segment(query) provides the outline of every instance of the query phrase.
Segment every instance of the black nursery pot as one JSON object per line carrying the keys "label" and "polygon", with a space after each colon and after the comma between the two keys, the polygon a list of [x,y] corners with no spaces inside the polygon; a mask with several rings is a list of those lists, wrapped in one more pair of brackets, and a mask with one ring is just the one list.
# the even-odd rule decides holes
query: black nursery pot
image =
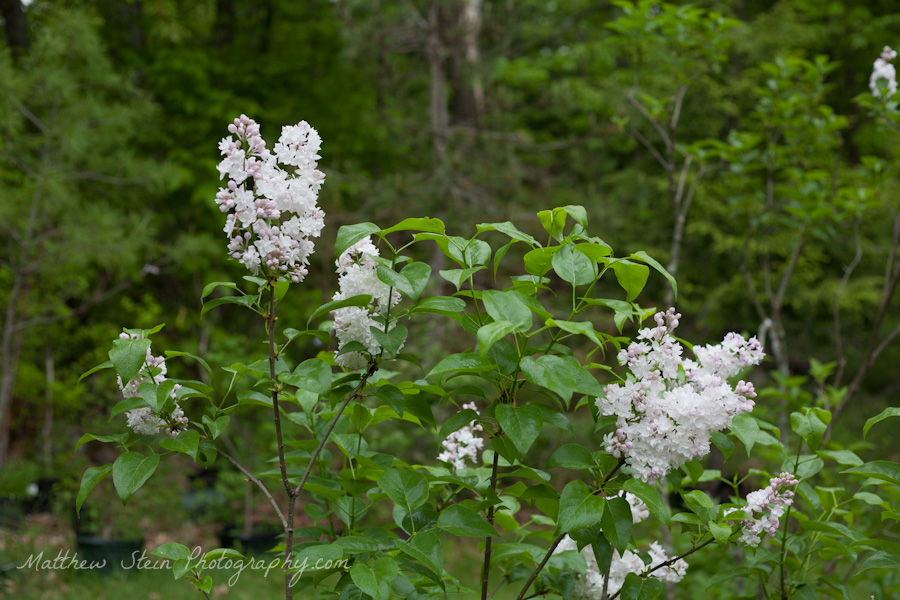
{"label": "black nursery pot", "polygon": [[240,530],[235,528],[223,527],[218,531],[218,536],[222,547],[238,549],[242,554],[249,555],[259,555],[266,554],[280,542],[280,532],[273,530],[255,530],[249,534],[244,533]]}
{"label": "black nursery pot", "polygon": [[114,572],[129,572],[139,559],[144,549],[144,539],[123,540],[99,538],[87,535],[78,535],[76,538],[79,562],[83,561],[88,565],[92,565],[90,571],[108,575]]}
{"label": "black nursery pot", "polygon": [[24,526],[24,505],[21,498],[10,496],[2,496],[0,499],[0,529],[19,530]]}

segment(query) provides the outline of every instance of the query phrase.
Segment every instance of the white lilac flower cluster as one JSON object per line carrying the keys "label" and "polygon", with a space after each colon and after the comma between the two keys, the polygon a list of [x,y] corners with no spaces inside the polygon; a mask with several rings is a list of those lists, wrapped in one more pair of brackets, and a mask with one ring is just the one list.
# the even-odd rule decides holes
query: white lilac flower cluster
{"label": "white lilac flower cluster", "polygon": [[[609,581],[606,587],[607,597],[618,592],[624,584],[626,578],[629,573],[640,575],[649,571],[655,567],[671,560],[658,542],[652,542],[647,551],[651,562],[646,565],[637,553],[627,550],[621,554],[614,548],[609,570]],[[587,566],[584,577],[577,578],[573,598],[577,600],[602,600],[604,585],[604,574],[600,570],[591,547],[587,545],[581,551]],[[672,564],[655,570],[651,576],[667,582],[678,582],[685,576],[688,565],[682,558]],[[577,543],[566,535],[554,551],[554,555],[566,551],[577,551]]]}
{"label": "white lilac flower cluster", "polygon": [[749,340],[730,332],[720,345],[694,346],[696,361],[682,358],[683,348],[671,334],[678,325],[681,315],[671,308],[654,316],[657,327],[639,330],[638,340],[618,354],[619,363],[629,367],[631,374],[624,384],[614,384],[604,387],[605,398],[598,398],[596,404],[601,414],[618,416],[615,431],[604,438],[605,449],[616,457],[624,457],[636,477],[652,484],[670,470],[710,452],[710,434],[730,426],[734,416],[751,411],[754,405],[755,392],[752,383],[739,381],[733,389],[726,381],[745,367],[758,364],[765,355],[756,337]]}
{"label": "white lilac flower cluster", "polygon": [[[479,451],[483,448],[484,440],[476,434],[484,430],[480,424],[467,425],[451,433],[442,443],[444,450],[437,458],[441,461],[451,463],[456,471],[466,467],[466,459],[476,462]],[[470,409],[480,414],[474,402],[467,404],[462,404],[462,410]]]}
{"label": "white lilac flower cluster", "polygon": [[[354,341],[361,343],[366,349],[368,354],[374,356],[380,352],[381,346],[371,332],[371,326],[384,331],[384,324],[372,317],[378,314],[383,315],[387,314],[389,307],[397,304],[401,298],[400,292],[378,279],[376,257],[380,256],[369,235],[343,252],[336,261],[337,271],[339,275],[339,291],[333,296],[333,300],[341,300],[360,295],[368,295],[372,297],[370,304],[364,307],[355,306],[340,308],[332,311],[334,318],[334,329],[338,342],[338,352],[347,344]],[[349,369],[359,369],[364,367],[369,360],[362,351],[352,351],[336,356],[335,360],[340,365]]]}
{"label": "white lilac flower cluster", "polygon": [[[791,473],[783,472],[777,477],[771,478],[767,487],[748,494],[746,498],[747,507],[743,510],[755,519],[742,522],[742,535],[738,542],[757,548],[766,533],[771,536],[775,534],[779,527],[779,520],[785,513],[786,508],[793,503],[794,491],[787,489],[798,484],[798,480]],[[731,508],[724,511],[725,516],[741,509]]]}
{"label": "white lilac flower cluster", "polygon": [[[155,435],[162,431],[171,437],[176,437],[179,432],[187,428],[189,421],[176,401],[172,410],[168,414],[158,415],[149,407],[143,407],[126,411],[127,425],[140,435]],[[117,377],[117,382],[125,399],[140,398],[139,386],[143,383],[152,381],[157,385],[162,384],[166,379],[167,368],[163,357],[154,357],[148,347],[145,359],[145,363],[138,375],[124,384],[121,377]],[[129,334],[124,332],[119,335],[119,339],[141,339],[140,334]],[[174,384],[170,397],[175,400],[177,390],[181,388],[180,384]]]}
{"label": "white lilac flower cluster", "polygon": [[244,114],[227,127],[231,134],[218,144],[223,159],[217,167],[222,177],[228,177],[227,185],[216,194],[216,202],[222,212],[228,214],[224,231],[229,239],[228,250],[231,257],[241,262],[254,274],[288,276],[295,283],[303,280],[307,273],[308,259],[315,249],[311,238],[319,236],[324,225],[324,213],[317,205],[317,196],[326,176],[316,168],[322,138],[305,120],[294,126],[284,126],[278,142],[270,153],[259,131],[259,125]]}
{"label": "white lilac flower cluster", "polygon": [[887,92],[885,95],[885,99],[889,98],[897,92],[898,86],[896,78],[896,71],[894,65],[889,62],[897,57],[897,52],[888,46],[885,46],[879,58],[875,60],[869,83],[870,89],[873,95],[877,97],[882,97],[882,92],[878,85],[878,81],[883,79],[887,81]]}

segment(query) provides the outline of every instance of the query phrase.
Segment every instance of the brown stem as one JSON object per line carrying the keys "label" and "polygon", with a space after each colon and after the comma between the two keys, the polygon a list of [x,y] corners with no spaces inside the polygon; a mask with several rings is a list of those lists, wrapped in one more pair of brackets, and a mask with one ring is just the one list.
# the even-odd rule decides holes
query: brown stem
{"label": "brown stem", "polygon": [[[565,534],[556,537],[539,565],[533,571],[526,582],[516,600],[524,600],[526,592],[548,561],[557,547],[565,536]],[[623,456],[614,468],[609,471],[605,476],[598,487],[592,494],[598,495],[602,492],[605,485],[618,471],[626,462]]]}
{"label": "brown stem", "polygon": [[[276,380],[275,366],[277,358],[274,339],[275,335],[275,282],[270,281],[269,286],[270,293],[268,313],[266,317],[266,324],[269,340],[269,355],[270,377],[272,381],[272,401],[280,470],[284,487],[291,500],[296,495],[288,478],[280,416],[280,410]],[[293,547],[293,504],[289,502],[288,513],[283,523],[285,534],[285,566],[290,565]],[[285,600],[293,600],[293,591],[291,585],[292,574],[285,572]]]}
{"label": "brown stem", "polygon": [[[487,600],[489,596],[488,591],[492,546],[492,536],[486,536],[482,576],[482,600]],[[499,466],[499,454],[495,450],[493,461],[491,478],[490,482],[491,490],[496,491],[498,464]],[[494,522],[494,512],[495,508],[492,504],[488,509],[487,514],[487,521],[492,527]]]}
{"label": "brown stem", "polygon": [[[646,577],[655,571],[673,564],[696,552],[715,541],[712,537],[710,539],[703,543],[680,555],[662,563],[648,570],[641,574],[641,577]],[[609,600],[615,600],[619,595],[621,591],[621,588],[609,597]]]}
{"label": "brown stem", "polygon": [[288,524],[279,506],[274,498],[262,482],[256,478],[234,458],[219,448],[218,452],[238,469],[249,481],[257,486],[262,492],[272,506],[283,526],[286,530]]}
{"label": "brown stem", "polygon": [[336,424],[349,402],[355,398],[362,397],[360,393],[370,377],[377,369],[377,363],[373,361],[369,366],[367,370],[356,387],[346,398],[339,408],[336,414],[329,425],[322,439],[310,458],[310,461],[297,487],[291,492],[291,496],[296,497],[302,490],[305,484],[317,458],[326,444],[328,439]]}

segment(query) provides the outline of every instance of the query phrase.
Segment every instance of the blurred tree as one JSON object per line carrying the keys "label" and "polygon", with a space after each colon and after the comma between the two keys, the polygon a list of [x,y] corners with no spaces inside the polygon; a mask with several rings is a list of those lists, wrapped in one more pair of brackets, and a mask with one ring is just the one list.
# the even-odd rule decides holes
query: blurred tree
{"label": "blurred tree", "polygon": [[98,20],[81,11],[56,7],[42,15],[32,46],[14,67],[8,49],[0,53],[0,72],[2,112],[0,119],[0,176],[4,200],[0,207],[0,225],[5,237],[0,262],[1,299],[5,307],[0,348],[0,466],[7,456],[12,403],[21,351],[28,331],[85,313],[91,307],[111,297],[146,272],[154,272],[155,266],[143,266],[145,250],[154,235],[150,212],[153,197],[161,192],[166,170],[143,153],[141,137],[154,120],[154,108],[147,98],[113,69],[97,31]]}

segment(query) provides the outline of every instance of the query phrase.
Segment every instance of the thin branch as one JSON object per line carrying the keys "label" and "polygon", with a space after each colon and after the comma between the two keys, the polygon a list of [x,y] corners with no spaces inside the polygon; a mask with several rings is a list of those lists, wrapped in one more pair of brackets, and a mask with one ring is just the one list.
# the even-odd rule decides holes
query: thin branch
{"label": "thin branch", "polygon": [[672,116],[670,122],[670,130],[675,130],[679,121],[682,104],[685,94],[689,86],[684,84],[679,87],[676,97]]}
{"label": "thin branch", "polygon": [[647,110],[634,96],[634,90],[632,90],[626,94],[626,98],[631,105],[651,124],[660,136],[668,149],[672,146],[671,139],[669,135],[659,122],[654,119]]}
{"label": "thin branch", "polygon": [[854,257],[845,270],[839,285],[834,294],[833,307],[833,313],[834,333],[836,344],[836,352],[838,359],[838,367],[833,386],[838,389],[843,376],[844,369],[846,365],[846,357],[844,356],[843,341],[841,330],[840,303],[840,298],[849,281],[851,275],[859,263],[863,255],[859,230],[859,220],[855,219],[853,227],[854,231],[855,250],[856,250]]}
{"label": "thin branch", "polygon": [[275,500],[263,483],[255,477],[233,457],[219,448],[219,453],[235,466],[248,480],[259,488],[272,506],[285,529],[287,526],[287,522],[280,508]]}
{"label": "thin branch", "polygon": [[296,497],[302,490],[308,478],[316,460],[327,442],[330,435],[339,419],[346,407],[354,398],[361,397],[360,392],[377,369],[377,362],[372,361],[367,370],[356,387],[346,398],[326,430],[322,439],[314,452],[298,486],[292,491],[292,495]]}
{"label": "thin branch", "polygon": [[[655,571],[664,567],[670,566],[680,560],[681,560],[705,547],[715,541],[714,538],[711,538],[703,543],[680,555],[662,563],[642,573],[640,577],[646,577]],[[609,600],[615,600],[621,592],[621,588],[609,597]]]}
{"label": "thin branch", "polygon": [[644,147],[648,149],[660,165],[667,171],[671,170],[672,168],[668,161],[664,158],[647,138],[637,130],[635,129],[626,128],[626,132],[636,138]]}
{"label": "thin branch", "polygon": [[775,299],[773,309],[776,312],[780,310],[787,290],[788,285],[799,260],[800,255],[806,244],[801,232],[801,236],[793,251],[788,265],[785,272],[782,277]]}
{"label": "thin branch", "polygon": [[117,185],[133,185],[142,183],[148,180],[143,177],[121,177],[92,172],[75,172],[73,173],[68,173],[63,176],[64,179],[83,180],[88,180]]}
{"label": "thin branch", "polygon": [[42,325],[50,325],[83,314],[93,307],[123,291],[135,283],[133,280],[126,280],[98,295],[69,312],[64,314],[52,315],[46,315],[17,323],[12,326],[12,331],[17,332],[32,327]]}
{"label": "thin branch", "polygon": [[24,105],[19,102],[14,96],[10,96],[11,101],[20,112],[40,130],[43,135],[50,137],[50,132],[46,125]]}
{"label": "thin branch", "polygon": [[[482,574],[482,600],[488,600],[489,597],[488,592],[490,569],[492,550],[492,536],[486,536]],[[499,463],[499,453],[494,452],[490,484],[492,491],[496,491],[497,479],[497,474]],[[488,508],[487,515],[487,521],[493,528],[495,507],[492,505]]]}

